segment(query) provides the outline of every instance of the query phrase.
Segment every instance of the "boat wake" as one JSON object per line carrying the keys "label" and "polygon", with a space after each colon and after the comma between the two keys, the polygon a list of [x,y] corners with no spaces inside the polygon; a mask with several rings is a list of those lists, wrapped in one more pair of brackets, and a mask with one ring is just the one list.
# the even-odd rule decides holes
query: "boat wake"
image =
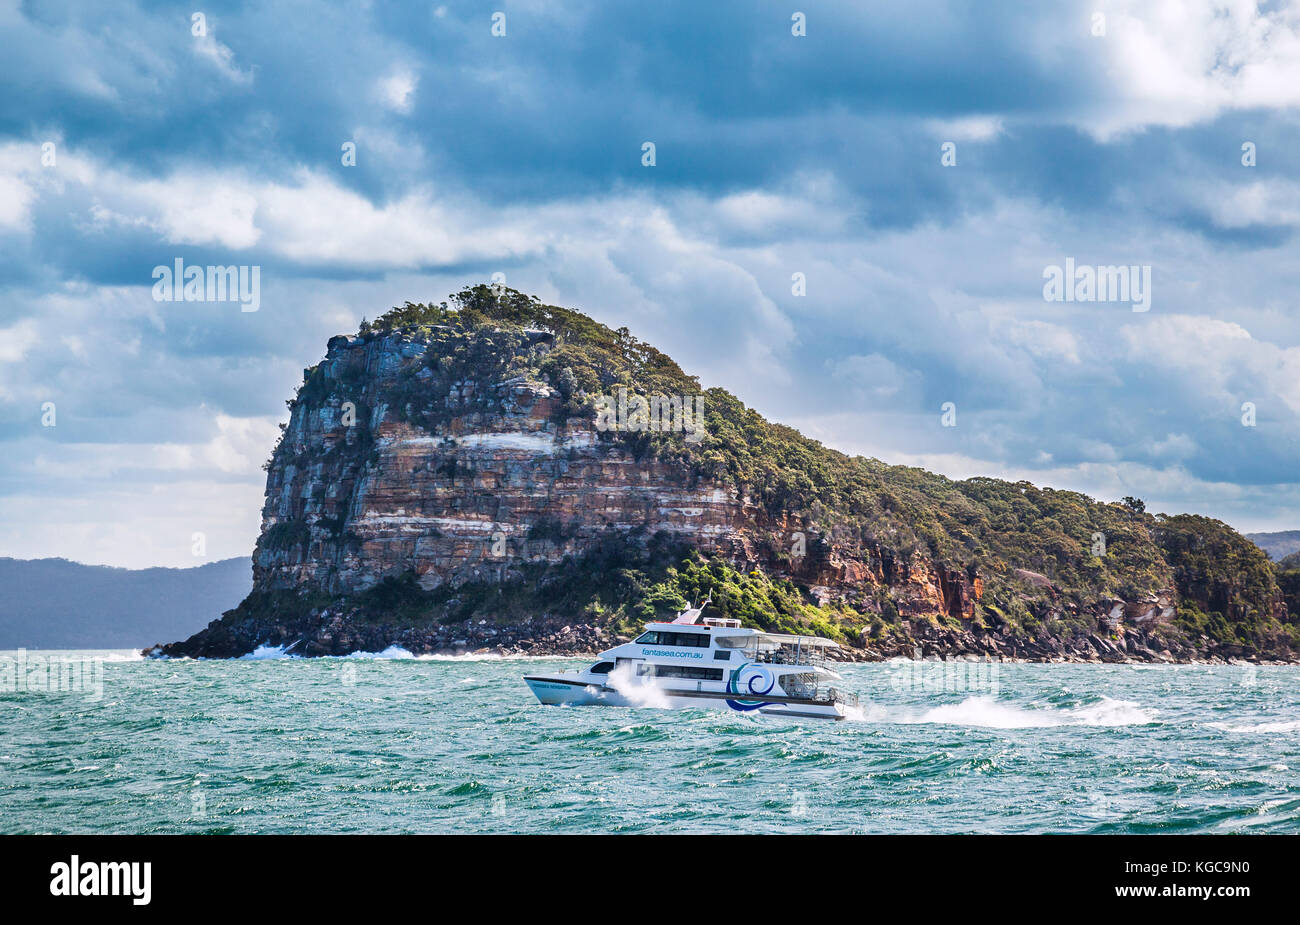
{"label": "boat wake", "polygon": [[1103,696],[1098,702],[1068,709],[1029,709],[996,700],[988,696],[972,696],[959,703],[941,705],[917,714],[891,715],[890,711],[877,705],[865,710],[863,722],[903,724],[938,724],[1010,729],[1019,728],[1042,728],[1064,726],[1086,726],[1109,727],[1149,724],[1156,721],[1156,710],[1145,708],[1132,701],[1116,700]]}

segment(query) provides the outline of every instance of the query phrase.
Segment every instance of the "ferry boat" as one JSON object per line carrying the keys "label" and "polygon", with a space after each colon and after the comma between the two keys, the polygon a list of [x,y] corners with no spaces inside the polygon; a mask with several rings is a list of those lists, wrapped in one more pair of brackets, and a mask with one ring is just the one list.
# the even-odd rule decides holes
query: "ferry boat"
{"label": "ferry boat", "polygon": [[742,627],[737,619],[702,616],[709,599],[696,608],[686,608],[671,622],[650,622],[635,640],[605,651],[594,664],[584,669],[523,677],[542,705],[604,705],[718,709],[778,716],[838,720],[860,715],[856,695],[834,685],[843,678],[827,666],[827,650],[839,647],[834,641],[814,636],[780,634]]}

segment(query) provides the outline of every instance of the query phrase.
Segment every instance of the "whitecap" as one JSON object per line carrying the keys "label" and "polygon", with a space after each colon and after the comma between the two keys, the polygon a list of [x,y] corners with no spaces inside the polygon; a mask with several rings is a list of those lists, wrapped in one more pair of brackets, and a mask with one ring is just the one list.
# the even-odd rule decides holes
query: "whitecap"
{"label": "whitecap", "polygon": [[1063,720],[1054,710],[1028,710],[995,700],[988,696],[968,697],[959,704],[947,704],[932,708],[916,718],[901,720],[905,723],[928,723],[999,728],[1030,728],[1063,725]]}
{"label": "whitecap", "polygon": [[1064,710],[1048,709],[1027,709],[986,696],[972,696],[956,704],[946,704],[935,707],[917,716],[903,717],[893,721],[903,724],[919,724],[926,723],[994,728],[1042,728],[1077,725],[1088,726],[1115,726],[1138,725],[1154,722],[1157,711],[1144,708],[1132,701],[1115,700],[1103,696],[1098,703]]}
{"label": "whitecap", "polygon": [[522,654],[503,654],[495,652],[450,654],[442,653],[423,654],[415,657],[421,661],[442,661],[465,662],[490,661],[536,661],[557,660],[573,662],[578,660],[572,656],[560,655],[543,656]]}
{"label": "whitecap", "polygon": [[1210,727],[1223,731],[1235,733],[1283,733],[1300,731],[1300,721],[1278,721],[1253,724],[1237,724],[1218,722],[1208,723]]}
{"label": "whitecap", "polygon": [[1145,708],[1132,701],[1116,700],[1103,696],[1098,703],[1083,707],[1077,707],[1066,712],[1081,725],[1098,726],[1116,726],[1141,725],[1154,722],[1157,710]]}
{"label": "whitecap", "polygon": [[408,650],[398,645],[391,645],[379,652],[367,652],[358,650],[339,658],[348,659],[373,660],[399,660],[416,659],[415,655]]}
{"label": "whitecap", "polygon": [[258,646],[253,652],[240,656],[240,660],[269,660],[291,658],[299,658],[300,656],[288,654],[288,647],[282,645],[278,646],[272,646],[264,644]]}

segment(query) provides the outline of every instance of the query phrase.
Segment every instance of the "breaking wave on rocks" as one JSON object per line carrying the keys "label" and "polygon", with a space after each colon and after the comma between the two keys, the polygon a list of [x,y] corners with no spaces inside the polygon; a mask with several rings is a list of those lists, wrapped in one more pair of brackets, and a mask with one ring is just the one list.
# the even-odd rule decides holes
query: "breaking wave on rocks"
{"label": "breaking wave on rocks", "polygon": [[[395,660],[416,659],[415,655],[406,649],[396,645],[392,645],[378,652],[355,651],[347,655],[328,657],[337,659],[354,660]],[[239,660],[265,660],[296,659],[304,657],[293,651],[298,642],[287,645],[274,646],[267,644],[260,645],[252,652],[241,656]]]}
{"label": "breaking wave on rocks", "polygon": [[[373,652],[359,650],[342,656],[320,656],[326,660],[409,660],[433,662],[472,662],[481,661],[542,660],[535,656],[519,655],[504,655],[496,653],[468,653],[456,654],[436,653],[416,655],[400,645],[391,645],[381,651]],[[273,646],[268,644],[259,645],[253,652],[240,656],[238,660],[262,660],[299,659],[305,657],[293,651],[297,642],[286,645]],[[565,656],[550,656],[544,658],[565,659]]]}
{"label": "breaking wave on rocks", "polygon": [[381,651],[377,652],[356,651],[338,658],[354,660],[402,660],[415,659],[417,656],[401,646],[391,645]]}
{"label": "breaking wave on rocks", "polygon": [[258,646],[253,652],[240,656],[238,660],[272,660],[302,657],[289,653],[289,647],[283,645],[275,646],[264,644]]}

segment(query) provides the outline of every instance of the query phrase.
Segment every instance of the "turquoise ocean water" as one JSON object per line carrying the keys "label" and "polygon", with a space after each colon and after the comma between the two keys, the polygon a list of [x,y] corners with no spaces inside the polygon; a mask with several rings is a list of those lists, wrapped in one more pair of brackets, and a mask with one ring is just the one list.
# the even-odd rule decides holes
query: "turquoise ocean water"
{"label": "turquoise ocean water", "polygon": [[100,652],[102,689],[48,692],[10,673],[0,695],[0,832],[319,833],[346,832],[571,833],[1300,832],[1300,668],[1199,666],[997,665],[995,673],[958,674],[931,663],[846,666],[844,684],[862,696],[864,716],[853,722],[784,721],[750,714],[603,707],[543,708],[521,681],[522,674],[584,664],[564,659],[357,657],[344,659],[144,660],[125,653]]}

